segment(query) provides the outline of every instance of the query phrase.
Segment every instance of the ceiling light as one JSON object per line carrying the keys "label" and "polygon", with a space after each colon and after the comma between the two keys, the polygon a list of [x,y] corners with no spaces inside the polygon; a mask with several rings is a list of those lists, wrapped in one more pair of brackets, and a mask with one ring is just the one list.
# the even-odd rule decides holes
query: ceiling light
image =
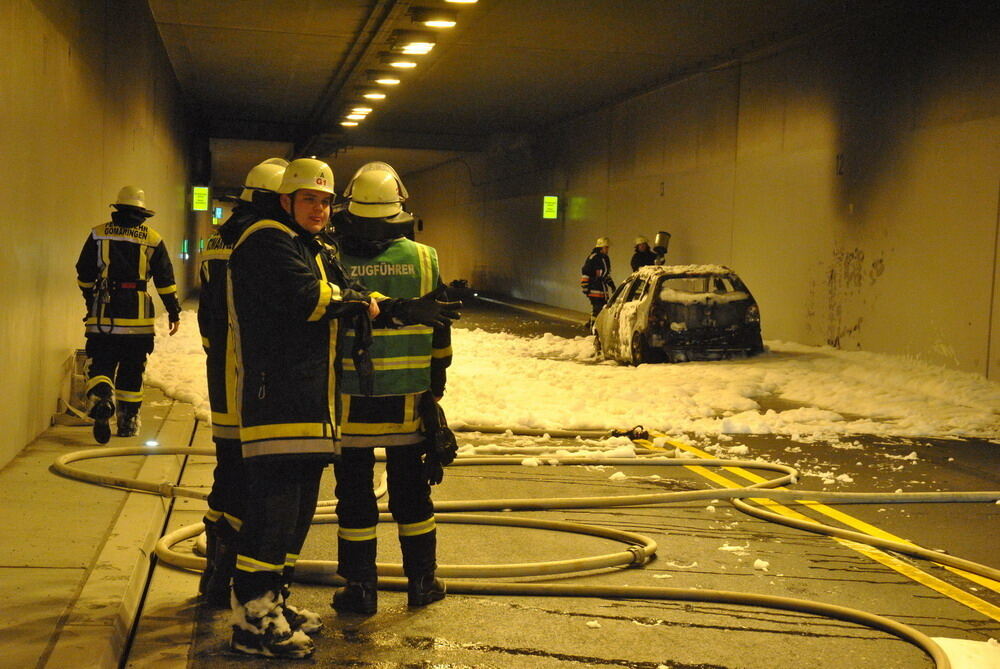
{"label": "ceiling light", "polygon": [[361,90],[361,96],[366,99],[373,100],[380,100],[386,98],[386,94],[384,92],[372,89]]}
{"label": "ceiling light", "polygon": [[446,2],[456,4],[473,4],[477,2],[479,0],[445,0]]}
{"label": "ceiling light", "polygon": [[368,106],[362,105],[356,105],[349,108],[349,113],[353,114],[357,114],[366,115],[372,112],[373,108]]}
{"label": "ceiling light", "polygon": [[392,43],[392,50],[406,54],[425,54],[432,50],[436,43],[436,39],[433,33],[418,31],[402,31],[398,30],[393,32],[390,40]]}
{"label": "ceiling light", "polygon": [[457,22],[457,14],[454,10],[429,8],[423,7],[416,7],[411,10],[411,17],[413,22],[421,24],[427,27],[436,28],[450,28],[455,26]]}
{"label": "ceiling light", "polygon": [[349,120],[353,120],[357,121],[359,120],[363,120],[366,118],[366,114],[348,114],[345,118]]}
{"label": "ceiling light", "polygon": [[409,69],[417,67],[417,62],[413,59],[405,55],[399,54],[393,54],[388,53],[380,55],[380,62],[391,67],[399,69]]}
{"label": "ceiling light", "polygon": [[340,122],[340,125],[347,127],[354,127],[359,125],[360,124],[356,121],[350,120],[344,120]]}
{"label": "ceiling light", "polygon": [[383,85],[398,85],[401,81],[398,75],[392,72],[387,72],[371,70],[367,74],[368,82]]}

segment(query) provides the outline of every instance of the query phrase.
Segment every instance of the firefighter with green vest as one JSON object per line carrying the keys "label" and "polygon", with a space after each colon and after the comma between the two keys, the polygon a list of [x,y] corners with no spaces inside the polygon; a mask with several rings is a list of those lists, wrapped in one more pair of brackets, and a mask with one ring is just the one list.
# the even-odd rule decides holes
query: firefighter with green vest
{"label": "firefighter with green vest", "polygon": [[[445,585],[436,577],[436,528],[429,481],[422,460],[426,450],[420,411],[421,399],[439,400],[445,392],[445,371],[451,361],[450,324],[444,322],[434,327],[422,325],[374,329],[371,353],[374,369],[373,382],[369,388],[349,360],[345,359],[341,408],[342,454],[335,466],[338,528],[338,571],[347,584],[335,592],[331,605],[338,611],[371,615],[377,610],[376,529],[379,513],[373,487],[374,447],[385,447],[390,511],[397,524],[410,606],[423,606],[445,597]],[[374,162],[361,167],[343,193],[349,200],[346,209],[336,213],[332,222],[342,261],[351,276],[380,293],[412,298],[438,290],[441,284],[436,249],[407,239],[412,235],[413,217],[401,207],[408,194],[394,169],[383,162]]]}
{"label": "firefighter with green vest", "polygon": [[[309,635],[323,627],[319,615],[287,605],[292,574],[315,512],[322,470],[339,452],[338,406],[340,399],[338,371],[343,346],[342,323],[349,323],[357,332],[369,332],[376,316],[394,323],[445,322],[458,317],[459,304],[437,301],[433,295],[407,300],[388,299],[350,282],[332,252],[316,235],[328,224],[334,181],[329,165],[314,158],[294,159],[285,169],[276,205],[243,232],[230,255],[228,269],[229,311],[237,374],[236,398],[243,465],[248,493],[232,586],[232,648],[240,653],[287,658],[307,657],[315,650]],[[371,366],[365,337],[349,353],[361,371]]]}
{"label": "firefighter with green vest", "polygon": [[249,172],[230,216],[209,239],[201,256],[198,324],[205,352],[209,399],[212,413],[212,434],[216,455],[212,487],[207,499],[208,509],[204,517],[206,541],[206,567],[200,580],[199,592],[210,605],[229,608],[230,604],[230,584],[235,566],[238,533],[242,523],[246,495],[236,402],[235,365],[228,325],[227,268],[233,246],[248,227],[262,218],[268,207],[274,208],[278,189],[288,162],[280,158],[270,158],[253,167]]}
{"label": "firefighter with green vest", "polygon": [[168,314],[170,335],[177,333],[181,309],[177,297],[173,269],[165,244],[160,234],[144,222],[155,213],[146,208],[144,191],[133,186],[124,186],[119,192],[110,221],[94,227],[84,244],[76,264],[77,280],[87,306],[86,325],[86,351],[90,362],[87,381],[88,415],[94,420],[93,433],[97,443],[106,444],[111,436],[109,421],[117,413],[117,437],[134,437],[140,426],[138,413],[143,399],[142,384],[147,357],[154,347],[154,306],[147,289],[151,278]]}

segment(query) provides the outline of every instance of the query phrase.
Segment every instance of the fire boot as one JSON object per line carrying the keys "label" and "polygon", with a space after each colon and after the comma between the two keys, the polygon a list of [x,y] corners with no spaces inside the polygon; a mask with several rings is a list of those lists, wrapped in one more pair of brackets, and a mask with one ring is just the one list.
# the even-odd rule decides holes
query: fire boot
{"label": "fire boot", "polygon": [[371,615],[377,611],[377,574],[376,559],[377,539],[353,541],[338,537],[338,574],[346,580],[346,586],[336,589],[330,605],[338,612]]}
{"label": "fire boot", "polygon": [[408,577],[407,594],[408,592],[408,605],[411,607],[421,607],[440,600],[444,598],[446,594],[446,587],[443,581],[435,577],[434,572],[427,572],[427,573],[412,577]]}
{"label": "fire boot", "polygon": [[139,407],[135,405],[131,405],[124,403],[120,403],[118,407],[117,418],[117,431],[116,436],[121,437],[133,437],[137,434],[141,424],[138,413]]}
{"label": "fire boot", "polygon": [[[206,564],[199,581],[199,594],[205,601],[209,601],[207,594],[207,585],[214,573],[215,569],[216,556],[218,545],[218,531],[216,522],[213,522],[206,519],[204,522],[205,529],[206,547],[205,554]],[[227,602],[222,606],[229,606],[228,593],[227,594]]]}
{"label": "fire boot", "polygon": [[239,603],[235,596],[232,597],[232,627],[231,648],[237,652],[252,655],[281,658],[306,658],[314,652],[315,646],[307,634],[301,630],[293,630],[283,612],[282,597],[273,591],[268,591],[259,597],[243,604]]}
{"label": "fire boot", "polygon": [[221,521],[216,525],[215,548],[212,561],[212,573],[203,578],[203,584],[200,591],[206,602],[212,606],[223,608],[229,605],[231,581],[234,574],[236,560],[238,552],[238,533],[226,521]]}
{"label": "fire boot", "polygon": [[444,598],[446,591],[445,583],[435,577],[436,563],[436,529],[421,534],[409,536],[403,535],[399,536],[403,558],[403,570],[408,579],[408,605],[412,607],[421,607]]}
{"label": "fire boot", "polygon": [[282,607],[285,617],[293,631],[300,630],[309,635],[313,635],[318,633],[323,630],[324,625],[320,615],[307,609],[294,606],[288,603],[288,599],[290,595],[289,585],[287,583],[282,590]]}
{"label": "fire boot", "polygon": [[94,395],[89,395],[89,405],[88,416],[94,420],[93,433],[95,440],[100,444],[106,444],[110,439],[111,434],[108,422],[111,417],[115,414],[115,406],[113,401],[110,396]]}
{"label": "fire boot", "polygon": [[334,594],[331,605],[336,611],[343,613],[355,613],[365,615],[371,615],[377,612],[377,581],[354,581],[348,580],[345,586],[337,589]]}

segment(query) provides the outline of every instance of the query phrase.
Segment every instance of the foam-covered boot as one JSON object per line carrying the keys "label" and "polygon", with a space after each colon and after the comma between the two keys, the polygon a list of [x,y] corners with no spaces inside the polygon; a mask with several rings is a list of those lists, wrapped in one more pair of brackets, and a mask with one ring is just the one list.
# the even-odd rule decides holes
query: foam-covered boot
{"label": "foam-covered boot", "polygon": [[408,603],[409,607],[421,607],[440,600],[444,598],[446,594],[446,587],[443,581],[435,577],[434,572],[429,572],[418,576],[409,578],[407,587]]}
{"label": "foam-covered boot", "polygon": [[307,634],[301,630],[293,630],[284,614],[283,598],[275,592],[268,592],[263,595],[241,605],[233,594],[232,601],[232,628],[231,647],[234,651],[245,654],[279,658],[306,658],[314,652],[315,646]]}
{"label": "foam-covered boot", "polygon": [[129,407],[119,404],[117,416],[117,431],[116,436],[121,437],[133,437],[138,433],[141,423],[138,413],[138,407]]}
{"label": "foam-covered boot", "polygon": [[109,423],[110,418],[115,415],[115,406],[113,401],[110,397],[106,397],[91,395],[89,399],[89,405],[88,416],[94,420],[93,433],[95,440],[100,444],[106,444],[110,439],[111,433]]}
{"label": "foam-covered boot", "polygon": [[352,581],[348,580],[344,587],[338,588],[334,593],[331,605],[337,612],[371,615],[377,612],[377,581]]}
{"label": "foam-covered boot", "polygon": [[320,615],[307,609],[294,606],[288,603],[289,592],[286,586],[283,590],[283,601],[282,606],[284,615],[292,630],[300,630],[309,635],[313,635],[321,632],[324,626]]}

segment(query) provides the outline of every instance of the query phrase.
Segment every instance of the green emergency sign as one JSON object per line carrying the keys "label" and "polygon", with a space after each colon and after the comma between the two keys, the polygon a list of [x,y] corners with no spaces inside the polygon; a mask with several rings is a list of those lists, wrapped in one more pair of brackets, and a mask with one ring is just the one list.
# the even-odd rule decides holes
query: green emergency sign
{"label": "green emergency sign", "polygon": [[192,211],[208,211],[209,207],[209,188],[202,186],[195,186],[193,189]]}
{"label": "green emergency sign", "polygon": [[558,216],[558,196],[543,196],[543,210],[542,215],[543,219],[556,219]]}

